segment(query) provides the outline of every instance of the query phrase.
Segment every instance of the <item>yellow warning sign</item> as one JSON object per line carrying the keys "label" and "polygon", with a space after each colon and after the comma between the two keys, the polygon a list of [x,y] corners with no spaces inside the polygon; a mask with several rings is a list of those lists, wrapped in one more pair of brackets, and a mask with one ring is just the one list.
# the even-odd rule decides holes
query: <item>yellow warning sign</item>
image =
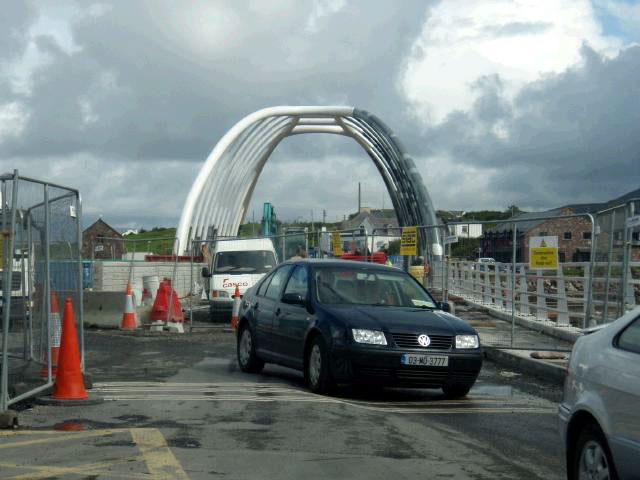
{"label": "yellow warning sign", "polygon": [[529,242],[529,261],[531,269],[546,270],[556,270],[558,267],[558,246],[557,236],[547,236],[543,237],[530,237]]}
{"label": "yellow warning sign", "polygon": [[416,227],[403,227],[402,232],[400,250],[400,255],[417,255],[417,232]]}
{"label": "yellow warning sign", "polygon": [[332,244],[333,256],[335,257],[339,257],[343,255],[341,238],[339,232],[332,232]]}

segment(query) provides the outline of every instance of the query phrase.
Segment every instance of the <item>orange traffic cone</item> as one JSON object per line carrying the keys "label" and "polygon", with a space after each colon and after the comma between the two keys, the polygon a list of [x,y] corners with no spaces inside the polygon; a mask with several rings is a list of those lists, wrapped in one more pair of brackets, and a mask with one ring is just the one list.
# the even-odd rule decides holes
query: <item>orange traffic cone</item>
{"label": "orange traffic cone", "polygon": [[137,328],[136,317],[135,311],[133,305],[132,292],[131,285],[128,283],[125,304],[125,308],[121,324],[120,329],[130,330],[134,330]]}
{"label": "orange traffic cone", "polygon": [[[59,356],[61,333],[61,322],[59,312],[58,314],[57,301],[55,291],[51,291],[50,300],[51,305],[50,314],[51,324],[50,345],[51,353],[52,375],[54,378],[57,373],[57,368]],[[44,378],[48,377],[48,369],[47,365],[48,359],[45,351],[42,359],[45,364],[40,371],[40,377]]]}
{"label": "orange traffic cone", "polygon": [[235,330],[237,328],[239,311],[240,310],[241,298],[239,288],[236,284],[236,287],[233,298],[234,298],[233,303],[232,309],[231,324],[231,328]]}
{"label": "orange traffic cone", "polygon": [[78,348],[72,303],[70,297],[65,300],[61,345],[60,349],[58,373],[54,387],[52,398],[56,400],[82,400],[89,399],[84,387],[80,363],[80,357]]}

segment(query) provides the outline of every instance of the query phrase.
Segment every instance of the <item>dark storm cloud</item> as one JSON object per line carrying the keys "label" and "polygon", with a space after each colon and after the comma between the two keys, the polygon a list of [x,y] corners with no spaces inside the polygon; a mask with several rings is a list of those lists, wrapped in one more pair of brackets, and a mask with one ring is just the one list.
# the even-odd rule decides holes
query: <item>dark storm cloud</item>
{"label": "dark storm cloud", "polygon": [[[305,27],[312,12],[311,3],[292,2],[286,10],[277,12],[252,8],[250,3],[237,2],[232,13],[212,8],[193,16],[174,11],[157,2],[115,3],[103,16],[85,16],[73,26],[73,39],[79,50],[68,53],[57,47],[51,38],[41,37],[37,42],[39,50],[46,53],[51,61],[34,75],[32,96],[24,100],[27,110],[36,113],[30,117],[21,136],[4,144],[7,156],[65,155],[80,152],[136,158],[189,158],[200,162],[224,132],[245,115],[259,108],[279,104],[351,104],[392,117],[401,117],[405,104],[396,87],[397,75],[413,40],[418,34],[426,13],[426,3],[417,1],[398,4],[383,2],[376,8],[367,8],[365,4],[349,4],[338,14],[319,18],[310,30]],[[219,44],[197,46],[222,23],[217,16],[230,15],[234,27]],[[203,39],[189,29],[204,29]]]}
{"label": "dark storm cloud", "polygon": [[640,186],[640,83],[636,80],[640,67],[640,47],[629,48],[613,59],[605,59],[586,46],[582,48],[583,64],[526,86],[515,99],[511,108],[506,101],[498,77],[482,79],[476,84],[482,93],[469,112],[456,112],[450,115],[445,123],[425,134],[437,150],[448,154],[457,162],[475,167],[500,170],[492,178],[490,186],[510,201],[526,206],[542,208],[583,201],[587,202],[613,198]]}

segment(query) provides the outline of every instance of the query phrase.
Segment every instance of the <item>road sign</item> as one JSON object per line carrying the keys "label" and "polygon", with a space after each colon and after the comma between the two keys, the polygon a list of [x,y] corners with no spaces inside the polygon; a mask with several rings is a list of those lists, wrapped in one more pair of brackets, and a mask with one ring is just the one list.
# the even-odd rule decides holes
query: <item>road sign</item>
{"label": "road sign", "polygon": [[628,228],[632,228],[640,226],[640,215],[636,215],[626,219],[626,225]]}
{"label": "road sign", "polygon": [[343,252],[342,251],[342,241],[340,236],[340,232],[335,231],[337,232],[332,232],[332,244],[333,256],[338,257],[342,256]]}
{"label": "road sign", "polygon": [[417,232],[416,227],[403,227],[402,232],[400,250],[400,255],[417,255]]}
{"label": "road sign", "polygon": [[531,269],[546,270],[556,270],[558,267],[558,236],[538,236],[529,238],[529,261]]}
{"label": "road sign", "polygon": [[450,244],[459,242],[458,241],[458,237],[454,235],[453,236],[449,236],[445,237],[444,242],[446,244]]}

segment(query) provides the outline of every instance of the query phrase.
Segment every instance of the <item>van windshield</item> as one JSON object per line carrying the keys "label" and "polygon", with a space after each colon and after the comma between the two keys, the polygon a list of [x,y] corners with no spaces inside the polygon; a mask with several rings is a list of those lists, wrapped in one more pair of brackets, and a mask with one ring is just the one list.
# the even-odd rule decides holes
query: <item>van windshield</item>
{"label": "van windshield", "polygon": [[251,251],[229,251],[216,253],[213,274],[220,273],[226,273],[224,274],[235,273],[239,274],[246,273],[265,273],[271,270],[276,264],[273,252],[260,250],[255,250]]}

